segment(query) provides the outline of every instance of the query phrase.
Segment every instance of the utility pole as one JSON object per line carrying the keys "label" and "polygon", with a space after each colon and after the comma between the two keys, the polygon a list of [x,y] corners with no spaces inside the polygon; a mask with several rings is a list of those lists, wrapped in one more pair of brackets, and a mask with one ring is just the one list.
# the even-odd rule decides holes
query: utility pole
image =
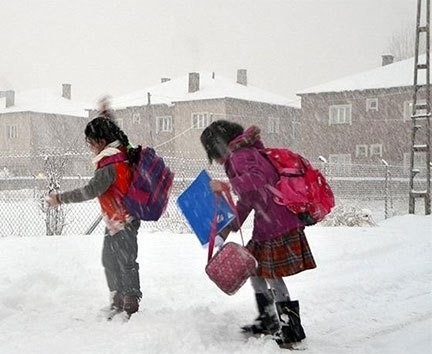
{"label": "utility pole", "polygon": [[[418,0],[417,5],[416,35],[414,65],[414,87],[412,113],[411,117],[412,121],[412,133],[410,157],[410,180],[409,203],[409,214],[415,214],[416,199],[424,198],[425,214],[427,215],[431,214],[431,146],[431,130],[430,119],[431,115],[430,78],[430,0]],[[416,156],[425,156],[419,161],[425,161],[425,182],[423,182],[422,175],[418,166],[415,166]],[[421,40],[425,41],[426,54],[424,62],[419,63],[419,49]],[[424,82],[419,82],[419,74],[424,78]],[[423,15],[422,21],[422,11],[426,11]],[[424,97],[424,102],[419,101]]]}

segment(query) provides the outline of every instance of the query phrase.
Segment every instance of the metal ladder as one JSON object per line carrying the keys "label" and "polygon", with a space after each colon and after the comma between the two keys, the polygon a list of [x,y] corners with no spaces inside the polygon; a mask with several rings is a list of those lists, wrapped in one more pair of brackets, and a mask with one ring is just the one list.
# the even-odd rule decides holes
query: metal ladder
{"label": "metal ladder", "polygon": [[[426,0],[426,12],[423,21],[422,20],[422,0],[417,0],[417,7],[416,36],[415,46],[414,85],[412,118],[412,142],[410,154],[410,180],[409,203],[409,213],[414,215],[415,211],[416,199],[424,198],[425,215],[431,214],[431,149],[431,130],[430,119],[431,115],[430,66],[430,0]],[[425,177],[420,178],[420,171],[415,165],[415,158],[416,154],[424,154],[426,163]],[[426,54],[426,59],[425,63],[419,63],[419,48],[421,37],[425,40]],[[425,82],[420,84],[418,78],[419,72],[425,71]],[[424,97],[426,103],[419,103],[420,99]],[[421,21],[426,23],[421,26]]]}

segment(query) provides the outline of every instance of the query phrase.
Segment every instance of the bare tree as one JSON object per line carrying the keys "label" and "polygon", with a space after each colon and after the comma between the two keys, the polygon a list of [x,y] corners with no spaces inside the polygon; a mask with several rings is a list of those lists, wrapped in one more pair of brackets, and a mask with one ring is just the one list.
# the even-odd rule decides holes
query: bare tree
{"label": "bare tree", "polygon": [[[71,168],[73,160],[77,158],[83,142],[82,134],[83,128],[76,123],[78,119],[84,127],[84,119],[77,117],[72,117],[68,120],[53,114],[48,114],[38,120],[43,129],[35,130],[34,139],[35,162],[39,160],[40,165],[47,180],[47,189],[46,193],[59,192],[61,189],[62,180],[65,175],[71,173]],[[66,222],[66,212],[63,205],[53,208],[46,208],[43,204],[42,209],[44,214],[46,227],[46,235],[61,235]],[[68,122],[75,119],[75,124]]]}
{"label": "bare tree", "polygon": [[[387,50],[394,56],[394,61],[400,61],[415,56],[415,45],[416,27],[414,23],[410,24],[407,23],[400,28],[399,31],[395,32],[390,39]],[[424,41],[420,41],[419,53],[421,54],[425,53],[426,50]]]}
{"label": "bare tree", "polygon": [[[48,182],[48,194],[52,192],[59,192],[60,188],[60,183],[64,173],[67,160],[66,156],[58,154],[59,155],[47,155],[45,158],[45,162],[44,166]],[[65,213],[64,206],[61,204],[55,208],[46,208],[45,212],[46,236],[61,235],[65,224]]]}

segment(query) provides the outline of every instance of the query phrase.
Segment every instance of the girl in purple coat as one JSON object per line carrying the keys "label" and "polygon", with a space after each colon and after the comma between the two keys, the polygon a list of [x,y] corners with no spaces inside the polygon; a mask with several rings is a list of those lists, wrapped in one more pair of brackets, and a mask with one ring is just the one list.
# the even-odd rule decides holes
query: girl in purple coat
{"label": "girl in purple coat", "polygon": [[[239,198],[236,205],[239,220],[230,224],[218,238],[225,239],[230,231],[237,231],[253,209],[254,213],[254,225],[251,239],[246,246],[258,261],[256,275],[250,278],[254,290],[259,314],[253,324],[243,327],[244,332],[274,334],[280,347],[305,339],[305,335],[300,321],[298,301],[292,301],[283,277],[292,275],[308,269],[314,269],[316,265],[304,233],[304,225],[295,214],[289,211],[287,207],[276,204],[271,193],[265,186],[275,184],[279,178],[277,171],[260,151],[264,147],[260,139],[260,131],[255,125],[244,131],[243,127],[236,123],[223,120],[218,120],[209,125],[201,135],[201,142],[205,149],[210,163],[214,161],[223,164],[233,190]],[[213,179],[210,184],[213,191],[218,192],[222,190],[221,182]]]}

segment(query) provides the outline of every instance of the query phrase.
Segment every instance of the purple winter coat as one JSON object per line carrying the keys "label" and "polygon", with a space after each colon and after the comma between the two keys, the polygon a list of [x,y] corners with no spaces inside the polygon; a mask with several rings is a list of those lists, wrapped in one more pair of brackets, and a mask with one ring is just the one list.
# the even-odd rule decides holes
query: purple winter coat
{"label": "purple winter coat", "polygon": [[[275,185],[278,179],[278,175],[275,169],[271,164],[257,149],[263,149],[262,141],[258,140],[249,146],[245,147],[241,147],[232,152],[227,158],[224,163],[225,171],[230,181],[232,187],[238,198],[236,206],[241,226],[251,211],[255,211],[252,239],[259,242],[271,240],[279,237],[294,229],[304,228],[304,224],[300,222],[296,215],[289,211],[287,207],[276,204],[270,191],[264,186],[269,185]],[[235,222],[230,226],[236,231]]]}

